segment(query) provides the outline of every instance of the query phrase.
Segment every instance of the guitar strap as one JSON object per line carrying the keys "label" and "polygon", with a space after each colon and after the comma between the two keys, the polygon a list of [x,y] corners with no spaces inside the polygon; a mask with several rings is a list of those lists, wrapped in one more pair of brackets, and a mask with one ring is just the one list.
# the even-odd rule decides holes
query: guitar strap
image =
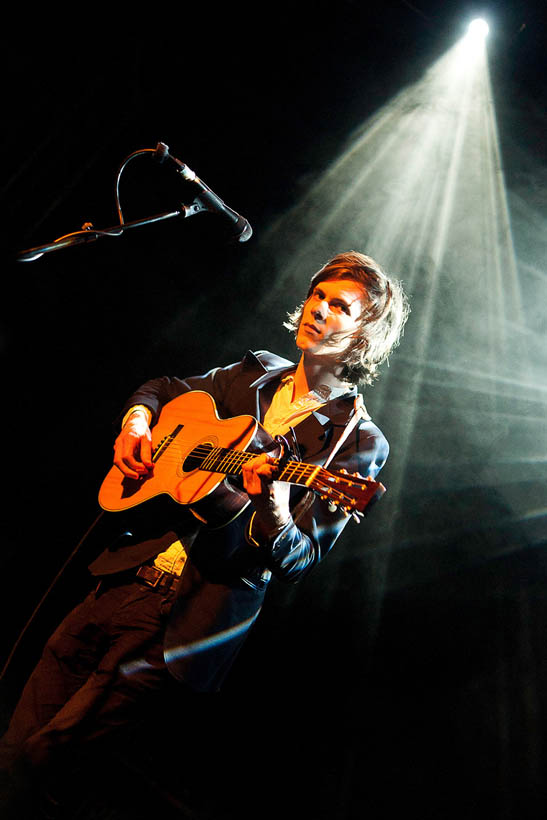
{"label": "guitar strap", "polygon": [[358,424],[361,419],[366,420],[370,420],[370,416],[365,407],[362,395],[358,393],[355,398],[354,403],[354,411],[344,430],[323,466],[326,469],[333,459],[353,430]]}

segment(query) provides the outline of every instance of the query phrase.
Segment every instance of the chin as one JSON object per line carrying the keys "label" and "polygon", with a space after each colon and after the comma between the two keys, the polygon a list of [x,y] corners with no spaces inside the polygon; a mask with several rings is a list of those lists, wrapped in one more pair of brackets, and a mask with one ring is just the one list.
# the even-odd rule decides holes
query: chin
{"label": "chin", "polygon": [[313,354],[319,352],[319,349],[315,343],[311,340],[305,337],[304,339],[296,341],[296,345],[299,350],[303,353],[311,353]]}

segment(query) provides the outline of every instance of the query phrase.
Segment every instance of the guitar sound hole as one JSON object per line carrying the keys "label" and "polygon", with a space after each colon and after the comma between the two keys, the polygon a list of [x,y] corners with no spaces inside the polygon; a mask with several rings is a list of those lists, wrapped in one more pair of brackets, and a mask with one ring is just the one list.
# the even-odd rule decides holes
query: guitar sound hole
{"label": "guitar sound hole", "polygon": [[209,443],[202,443],[193,449],[186,458],[183,463],[182,468],[184,472],[190,472],[194,470],[199,469],[213,448],[213,445]]}

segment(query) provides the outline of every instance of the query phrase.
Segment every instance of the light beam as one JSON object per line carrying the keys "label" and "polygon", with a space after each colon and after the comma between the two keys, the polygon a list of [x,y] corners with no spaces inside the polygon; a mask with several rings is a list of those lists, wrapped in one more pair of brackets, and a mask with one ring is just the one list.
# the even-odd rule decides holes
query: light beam
{"label": "light beam", "polygon": [[[547,481],[544,455],[547,451],[547,349],[544,319],[533,318],[547,301],[547,277],[536,269],[517,266],[487,61],[484,27],[476,25],[414,84],[406,88],[352,134],[340,156],[292,210],[280,218],[254,250],[259,257],[276,261],[277,279],[258,307],[257,325],[262,309],[268,318],[287,292],[303,292],[312,272],[338,251],[352,248],[368,253],[405,281],[414,308],[402,344],[376,387],[366,397],[367,405],[391,439],[393,471],[388,461],[386,480],[390,490],[382,504],[382,526],[374,533],[376,585],[381,574],[378,555],[385,550],[384,581],[388,584],[389,555],[402,544],[424,544],[440,537],[433,519],[408,516],[415,494],[434,493],[435,497],[457,495],[461,488],[481,488],[480,497],[498,498],[522,529],[522,538],[537,544],[539,528],[531,529],[529,509],[544,509],[536,497]],[[514,493],[515,475],[523,482],[523,464],[527,466],[529,491]],[[355,553],[363,567],[363,549],[356,532]],[[523,281],[534,300],[523,300]]]}
{"label": "light beam", "polygon": [[469,24],[468,31],[468,35],[473,38],[480,40],[484,40],[487,36],[489,32],[489,28],[488,24],[484,19],[480,18],[476,18]]}

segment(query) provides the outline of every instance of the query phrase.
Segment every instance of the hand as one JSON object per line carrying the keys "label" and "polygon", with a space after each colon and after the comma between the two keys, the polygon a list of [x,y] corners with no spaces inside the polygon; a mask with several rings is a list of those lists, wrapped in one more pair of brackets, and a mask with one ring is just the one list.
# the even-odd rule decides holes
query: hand
{"label": "hand", "polygon": [[281,529],[290,520],[290,509],[289,505],[290,487],[289,483],[276,481],[275,476],[277,469],[274,459],[266,454],[262,454],[244,464],[242,470],[243,482],[245,490],[249,496],[256,511],[256,516],[258,523],[265,534],[270,535]]}
{"label": "hand", "polygon": [[136,479],[150,474],[153,468],[152,455],[152,439],[148,421],[145,414],[138,410],[130,416],[117,438],[114,445],[114,463],[125,476]]}

